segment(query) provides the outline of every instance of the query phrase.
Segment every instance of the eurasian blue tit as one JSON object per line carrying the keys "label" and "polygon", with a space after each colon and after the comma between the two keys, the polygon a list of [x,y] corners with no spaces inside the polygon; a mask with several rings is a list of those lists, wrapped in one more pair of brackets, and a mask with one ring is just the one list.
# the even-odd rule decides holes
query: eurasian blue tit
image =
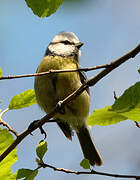
{"label": "eurasian blue tit", "polygon": [[[100,166],[102,164],[102,160],[94,144],[90,134],[89,129],[86,123],[89,114],[90,102],[90,98],[89,87],[86,90],[68,104],[53,117],[57,122],[58,125],[68,139],[72,140],[72,130],[73,128],[76,132],[85,158],[88,159],[91,165],[96,165]],[[64,99],[76,90],[82,85],[86,79],[86,75],[82,72],[79,71],[75,72],[53,73],[43,76],[36,76],[35,79],[35,85],[34,83],[36,97],[38,105],[47,113],[51,112],[58,102]],[[61,32],[56,35],[50,43],[45,53],[45,55],[37,69],[37,73],[45,72],[51,70],[66,70],[77,69],[80,67],[79,62],[81,54],[80,48],[83,44],[79,40],[75,34],[71,32]]]}

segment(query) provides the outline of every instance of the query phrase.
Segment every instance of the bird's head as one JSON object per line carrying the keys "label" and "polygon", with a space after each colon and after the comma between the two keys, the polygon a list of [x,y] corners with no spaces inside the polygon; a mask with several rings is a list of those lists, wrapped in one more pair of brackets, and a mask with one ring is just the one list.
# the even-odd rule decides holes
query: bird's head
{"label": "bird's head", "polygon": [[77,61],[79,61],[81,53],[80,48],[83,44],[83,43],[79,41],[78,37],[72,32],[61,32],[55,36],[49,45],[46,52],[45,56],[48,55],[60,56],[65,57],[69,57],[73,56]]}

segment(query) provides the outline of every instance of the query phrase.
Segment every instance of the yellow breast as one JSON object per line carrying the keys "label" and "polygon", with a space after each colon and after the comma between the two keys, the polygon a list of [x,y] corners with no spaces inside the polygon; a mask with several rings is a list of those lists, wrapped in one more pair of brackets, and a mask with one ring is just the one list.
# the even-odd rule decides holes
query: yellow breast
{"label": "yellow breast", "polygon": [[[66,73],[48,74],[50,75],[40,76],[36,76],[35,79],[35,90],[37,101],[40,107],[47,113],[52,112],[50,111],[54,108],[58,101],[62,100],[80,87],[81,85],[80,77],[78,72],[64,72]],[[77,124],[81,123],[82,125],[87,118],[89,111],[89,96],[88,94],[85,90],[83,93],[65,107],[65,114],[58,113],[55,117],[62,119],[64,121],[69,121],[70,123],[73,127],[77,126]],[[78,68],[78,63],[72,58],[66,58],[55,56],[57,57],[50,56],[48,56],[44,58],[43,59],[37,70],[37,72],[45,72],[50,70],[53,69],[53,70],[74,69]]]}

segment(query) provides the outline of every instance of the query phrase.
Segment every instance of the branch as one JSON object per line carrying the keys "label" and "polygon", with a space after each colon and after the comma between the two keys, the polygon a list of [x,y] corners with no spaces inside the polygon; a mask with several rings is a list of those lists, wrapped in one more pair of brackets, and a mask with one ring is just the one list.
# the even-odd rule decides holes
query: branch
{"label": "branch", "polygon": [[117,178],[131,178],[140,179],[140,176],[132,175],[126,175],[114,174],[101,172],[93,170],[89,171],[91,172],[81,171],[76,171],[68,169],[62,168],[58,168],[44,163],[40,163],[39,165],[44,168],[50,168],[54,170],[54,171],[58,171],[70,174],[80,175],[83,174],[87,175],[85,174],[90,174],[106,176]]}
{"label": "branch", "polygon": [[7,129],[11,132],[17,137],[18,135],[19,134],[15,131],[17,130],[15,130],[7,123],[2,119],[2,117],[9,109],[10,108],[6,108],[5,110],[0,113],[0,125],[4,125],[3,126],[7,127]]}
{"label": "branch", "polygon": [[30,74],[16,75],[6,76],[0,77],[0,80],[11,79],[23,78],[28,77],[38,76],[42,76],[47,75],[53,73],[61,73],[70,72],[83,71],[87,72],[88,71],[100,69],[104,68],[108,68],[112,65],[110,64],[106,64],[102,65],[96,66],[85,68],[74,69],[60,70],[50,70],[46,72],[36,73]]}
{"label": "branch", "polygon": [[7,129],[11,132],[17,137],[18,136],[18,132],[17,134],[16,130],[13,129],[9,124],[4,121],[1,121],[0,119],[0,125],[2,125],[6,127],[7,127]]}
{"label": "branch", "polygon": [[1,154],[0,158],[0,162],[18,145],[22,140],[32,132],[41,126],[42,126],[52,118],[56,113],[60,111],[60,109],[64,107],[67,104],[74,99],[84,91],[87,87],[92,86],[93,86],[100,80],[108,74],[113,70],[123,63],[130,59],[130,58],[134,58],[140,51],[140,43],[137,47],[125,55],[118,59],[110,63],[112,65],[108,68],[103,70],[95,76],[89,79],[79,88],[63,100],[64,101],[58,102],[58,104],[52,111],[52,112],[43,117],[40,121],[37,121],[37,122],[32,129],[29,129],[29,128],[20,134],[14,142]]}
{"label": "branch", "polygon": [[114,99],[117,100],[118,98],[115,91],[113,92],[114,96]]}
{"label": "branch", "polygon": [[136,121],[134,121],[137,127],[140,128],[140,124]]}

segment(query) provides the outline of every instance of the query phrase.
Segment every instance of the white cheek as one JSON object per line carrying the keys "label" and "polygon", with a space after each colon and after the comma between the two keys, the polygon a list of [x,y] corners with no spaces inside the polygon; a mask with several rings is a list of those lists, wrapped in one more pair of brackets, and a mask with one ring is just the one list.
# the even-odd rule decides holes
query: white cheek
{"label": "white cheek", "polygon": [[54,44],[56,45],[50,45],[49,47],[50,51],[55,53],[59,55],[63,55],[61,54],[68,56],[66,55],[71,55],[74,51],[75,50],[74,46],[70,45],[58,44]]}

